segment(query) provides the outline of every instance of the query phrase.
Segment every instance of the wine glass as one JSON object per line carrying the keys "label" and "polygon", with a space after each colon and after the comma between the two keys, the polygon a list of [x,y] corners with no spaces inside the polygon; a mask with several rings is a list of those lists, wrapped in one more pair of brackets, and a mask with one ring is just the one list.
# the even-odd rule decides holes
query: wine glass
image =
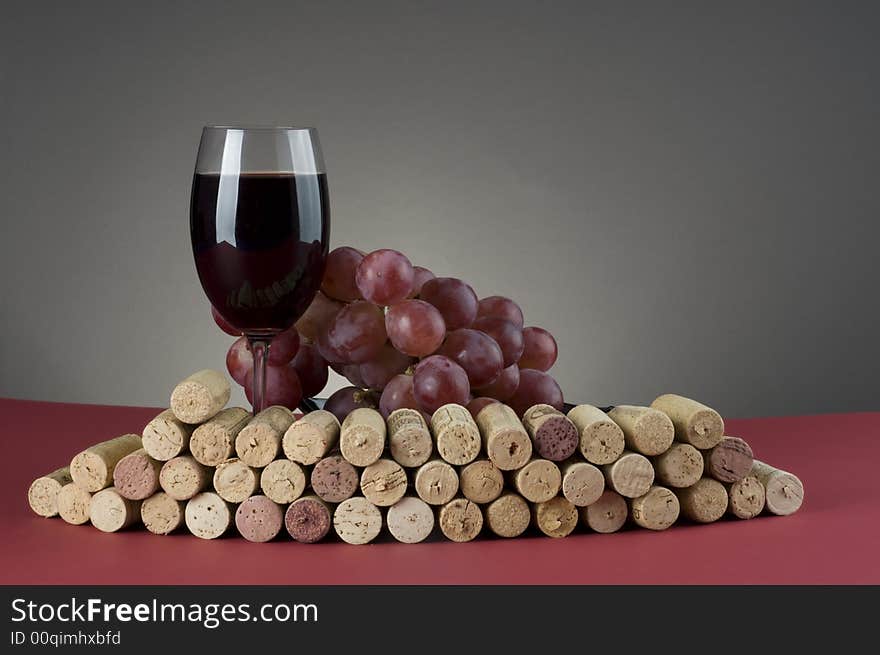
{"label": "wine glass", "polygon": [[317,132],[314,128],[208,126],[203,129],[193,179],[190,214],[191,240],[197,272],[208,299],[223,318],[246,336],[254,358],[252,396],[254,414],[265,408],[266,359],[273,336],[291,327],[307,308],[319,288],[328,250],[330,219],[327,180]]}

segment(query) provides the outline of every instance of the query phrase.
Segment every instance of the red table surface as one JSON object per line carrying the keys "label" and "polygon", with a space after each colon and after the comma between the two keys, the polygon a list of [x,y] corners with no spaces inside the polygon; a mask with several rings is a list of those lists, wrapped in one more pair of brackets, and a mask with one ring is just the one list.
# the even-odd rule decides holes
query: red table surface
{"label": "red table surface", "polygon": [[729,420],[727,432],[748,439],[758,457],[798,475],[805,484],[805,503],[798,513],[788,517],[764,516],[748,521],[730,519],[706,526],[682,524],[660,533],[630,528],[610,536],[590,533],[581,528],[568,538],[556,540],[537,536],[508,540],[486,537],[463,545],[438,539],[416,545],[399,544],[386,537],[367,546],[351,546],[335,540],[308,546],[287,540],[255,545],[233,535],[207,542],[183,532],[163,537],[133,529],[115,534],[35,516],[28,507],[26,493],[31,480],[67,463],[76,452],[92,444],[126,432],[139,432],[159,410],[148,408],[64,404],[0,399],[4,430],[5,464],[2,476],[2,584],[668,584],[797,584],[880,583],[880,489],[876,467],[880,457],[880,413],[868,413]]}

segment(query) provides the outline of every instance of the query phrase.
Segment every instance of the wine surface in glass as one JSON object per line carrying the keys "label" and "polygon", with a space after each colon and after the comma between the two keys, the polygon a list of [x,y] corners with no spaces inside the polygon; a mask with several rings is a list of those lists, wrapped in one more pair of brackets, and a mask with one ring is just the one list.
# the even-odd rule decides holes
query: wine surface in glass
{"label": "wine surface in glass", "polygon": [[320,285],[326,261],[329,224],[329,205],[326,175],[322,173],[244,173],[238,174],[196,173],[193,183],[191,209],[191,237],[196,266],[203,287],[211,302],[224,318],[237,328],[249,334],[271,334],[289,328],[304,312]]}

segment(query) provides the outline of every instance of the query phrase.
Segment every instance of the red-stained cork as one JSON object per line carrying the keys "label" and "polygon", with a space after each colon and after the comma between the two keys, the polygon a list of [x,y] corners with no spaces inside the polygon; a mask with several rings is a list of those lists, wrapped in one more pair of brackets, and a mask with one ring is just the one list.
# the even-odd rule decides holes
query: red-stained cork
{"label": "red-stained cork", "polygon": [[545,459],[558,462],[565,460],[573,454],[579,445],[580,437],[578,429],[573,422],[561,412],[550,405],[540,404],[528,409],[523,416],[522,422],[533,442],[535,450],[539,456]]}
{"label": "red-stained cork", "polygon": [[320,460],[313,468],[310,480],[313,492],[326,502],[339,503],[349,498],[357,491],[359,484],[359,475],[356,469],[340,455],[331,455]]}
{"label": "red-stained cork", "polygon": [[305,496],[292,503],[288,508],[285,517],[285,524],[287,531],[294,540],[304,543],[314,543],[323,540],[329,532],[332,525],[332,514],[328,505],[317,496]]}
{"label": "red-stained cork", "polygon": [[154,459],[143,449],[139,449],[122,458],[117,464],[113,473],[114,486],[119,494],[123,497],[132,500],[142,500],[151,496],[160,489],[159,477],[163,462]]}
{"label": "red-stained cork", "polygon": [[252,542],[267,542],[276,537],[280,531],[283,523],[283,513],[281,507],[264,495],[256,495],[248,498],[241,503],[236,510],[235,519],[236,528],[245,539]]}
{"label": "red-stained cork", "polygon": [[741,438],[725,436],[720,443],[705,453],[705,467],[706,473],[717,480],[726,483],[733,483],[747,476],[751,470],[754,462],[754,454],[748,443]]}

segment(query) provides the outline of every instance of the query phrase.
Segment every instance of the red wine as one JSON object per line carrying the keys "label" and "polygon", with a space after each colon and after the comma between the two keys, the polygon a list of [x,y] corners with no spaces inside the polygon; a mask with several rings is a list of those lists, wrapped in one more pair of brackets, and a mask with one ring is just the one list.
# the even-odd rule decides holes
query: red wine
{"label": "red wine", "polygon": [[325,264],[329,234],[329,200],[325,174],[251,173],[233,175],[195,174],[192,191],[191,214],[191,236],[197,271],[210,302],[229,323],[246,333],[271,333],[287,329],[302,315],[320,286]]}

